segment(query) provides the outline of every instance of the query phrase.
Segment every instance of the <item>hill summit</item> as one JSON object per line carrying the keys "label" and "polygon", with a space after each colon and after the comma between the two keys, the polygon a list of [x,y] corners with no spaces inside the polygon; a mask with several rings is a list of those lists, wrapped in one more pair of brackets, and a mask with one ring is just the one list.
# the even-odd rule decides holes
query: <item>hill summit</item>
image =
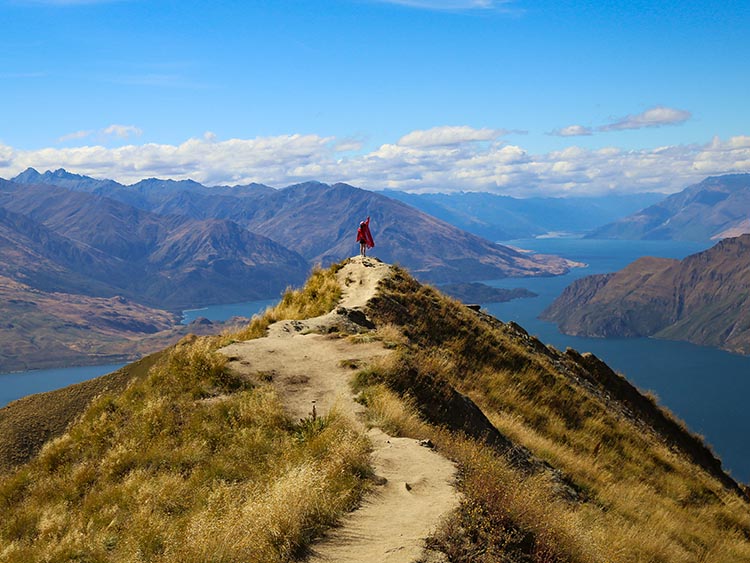
{"label": "hill summit", "polygon": [[[0,410],[0,509],[0,553],[8,563],[48,560],[199,562],[204,561],[456,561],[593,562],[609,561],[732,562],[750,560],[750,506],[744,489],[725,473],[707,445],[593,355],[551,349],[513,323],[503,323],[422,285],[403,269],[360,257],[314,272],[303,288],[287,292],[280,303],[237,333],[211,337],[190,337],[161,353],[104,378],[106,385],[82,385],[18,401]],[[28,445],[41,422],[56,421],[44,444]]]}

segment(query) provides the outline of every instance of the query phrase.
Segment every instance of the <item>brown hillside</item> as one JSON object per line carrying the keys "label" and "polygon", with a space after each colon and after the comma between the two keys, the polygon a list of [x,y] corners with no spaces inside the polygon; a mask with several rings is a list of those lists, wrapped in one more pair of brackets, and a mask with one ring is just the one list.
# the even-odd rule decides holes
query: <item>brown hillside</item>
{"label": "brown hillside", "polygon": [[655,258],[641,258],[617,273],[582,278],[571,284],[543,314],[543,318],[557,322],[561,331],[569,334],[601,337],[632,336],[654,336],[718,347],[744,354],[750,354],[750,234],[723,240],[710,249],[690,256],[681,261]]}
{"label": "brown hillside", "polygon": [[133,378],[143,377],[163,353],[156,353],[124,367],[110,374],[54,391],[28,396],[13,402],[0,409],[0,473],[26,462],[38,453],[46,442],[64,433],[70,424],[84,412],[94,398],[105,393],[117,393],[123,390]]}
{"label": "brown hillside", "polygon": [[186,339],[161,357],[144,377],[135,377],[123,392],[108,393],[92,403],[62,437],[49,443],[27,463],[0,475],[0,548],[10,563],[44,560],[129,561],[143,559],[165,563],[344,561],[380,562],[447,561],[458,563],[575,563],[692,562],[733,563],[750,560],[750,505],[744,491],[726,474],[708,448],[655,403],[591,355],[553,350],[512,323],[506,324],[423,286],[402,269],[359,257],[313,275],[303,289],[287,292],[279,305],[233,336]]}

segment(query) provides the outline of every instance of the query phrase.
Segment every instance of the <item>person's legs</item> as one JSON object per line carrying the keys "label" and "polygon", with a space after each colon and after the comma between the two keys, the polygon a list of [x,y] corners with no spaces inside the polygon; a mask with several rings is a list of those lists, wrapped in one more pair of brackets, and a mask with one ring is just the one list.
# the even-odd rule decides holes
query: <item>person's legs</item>
{"label": "person's legs", "polygon": [[361,241],[360,244],[360,253],[362,257],[366,257],[366,243],[363,241]]}

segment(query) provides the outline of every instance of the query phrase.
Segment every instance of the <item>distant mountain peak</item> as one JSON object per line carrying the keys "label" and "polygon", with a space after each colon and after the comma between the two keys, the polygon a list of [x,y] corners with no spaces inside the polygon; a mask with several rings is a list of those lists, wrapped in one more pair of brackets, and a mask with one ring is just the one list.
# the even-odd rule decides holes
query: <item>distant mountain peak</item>
{"label": "distant mountain peak", "polygon": [[21,183],[32,183],[39,180],[42,176],[34,167],[29,167],[21,173],[15,177],[11,179],[12,182]]}
{"label": "distant mountain peak", "polygon": [[736,235],[747,231],[747,219],[750,214],[750,174],[743,173],[707,177],[699,183],[691,185],[659,202],[638,212],[596,229],[587,238],[646,240],[680,240],[703,241],[714,240],[731,234]]}
{"label": "distant mountain peak", "polygon": [[47,170],[44,174],[45,176],[49,176],[57,178],[68,178],[72,177],[79,178],[83,178],[84,176],[77,174],[71,173],[63,168],[59,168],[53,171]]}
{"label": "distant mountain peak", "polygon": [[11,181],[18,183],[29,183],[54,179],[90,179],[87,177],[82,175],[71,173],[63,168],[59,168],[53,171],[51,170],[47,170],[43,173],[41,173],[33,167],[28,167],[27,169],[12,179]]}

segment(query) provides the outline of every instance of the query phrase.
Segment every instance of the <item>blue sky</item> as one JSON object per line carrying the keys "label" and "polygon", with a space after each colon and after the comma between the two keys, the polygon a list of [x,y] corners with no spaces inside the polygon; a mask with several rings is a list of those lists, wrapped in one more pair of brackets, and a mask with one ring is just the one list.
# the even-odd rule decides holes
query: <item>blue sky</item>
{"label": "blue sky", "polygon": [[352,0],[217,2],[138,0],[0,0],[0,176],[8,178],[30,165],[40,169],[57,168],[129,182],[150,176],[191,178],[211,184],[256,181],[278,186],[305,180],[346,181],[372,189],[397,188],[415,191],[483,190],[519,195],[596,193],[678,189],[709,174],[750,171],[750,44],[745,35],[750,23],[750,5],[745,1],[666,1],[586,2],[461,0]]}

